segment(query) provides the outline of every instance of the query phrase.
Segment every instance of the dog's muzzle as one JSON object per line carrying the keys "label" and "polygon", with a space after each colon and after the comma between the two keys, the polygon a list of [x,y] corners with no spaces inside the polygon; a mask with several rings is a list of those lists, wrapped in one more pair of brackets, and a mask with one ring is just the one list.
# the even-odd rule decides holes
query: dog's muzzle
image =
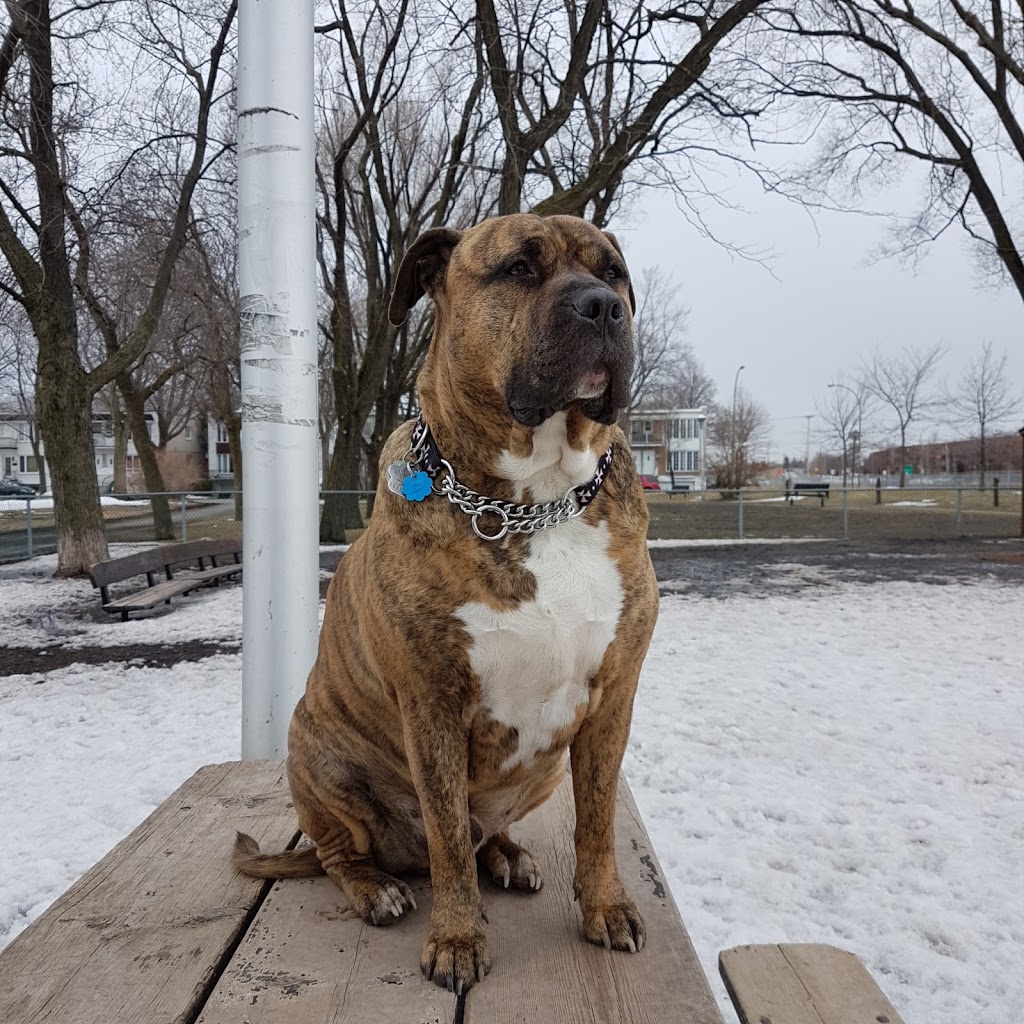
{"label": "dog's muzzle", "polygon": [[513,369],[506,391],[507,406],[514,419],[525,426],[536,427],[574,402],[589,419],[606,424],[614,423],[622,410],[627,407],[633,363],[632,328],[623,299],[607,285],[588,283],[571,287],[539,325],[528,357]]}

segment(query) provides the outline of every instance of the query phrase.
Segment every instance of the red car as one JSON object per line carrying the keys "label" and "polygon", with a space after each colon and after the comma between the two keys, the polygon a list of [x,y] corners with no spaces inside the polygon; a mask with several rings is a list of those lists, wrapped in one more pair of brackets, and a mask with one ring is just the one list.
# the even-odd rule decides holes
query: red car
{"label": "red car", "polygon": [[660,491],[661,489],[657,476],[653,475],[641,475],[641,481],[643,490],[648,491]]}

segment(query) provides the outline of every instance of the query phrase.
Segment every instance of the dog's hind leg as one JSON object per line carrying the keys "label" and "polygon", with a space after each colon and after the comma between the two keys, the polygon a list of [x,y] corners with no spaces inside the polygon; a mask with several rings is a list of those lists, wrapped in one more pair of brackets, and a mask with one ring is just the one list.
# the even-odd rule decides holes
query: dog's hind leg
{"label": "dog's hind leg", "polygon": [[528,851],[514,842],[506,830],[489,838],[478,851],[477,856],[480,863],[486,867],[496,885],[506,888],[512,887],[527,892],[538,892],[543,884],[543,876],[540,862]]}
{"label": "dog's hind leg", "polygon": [[363,855],[353,852],[351,844],[351,833],[343,826],[326,833],[317,840],[317,854],[328,877],[345,892],[354,911],[367,922],[379,926],[391,924],[416,906],[415,898],[409,886],[378,868],[370,854]]}

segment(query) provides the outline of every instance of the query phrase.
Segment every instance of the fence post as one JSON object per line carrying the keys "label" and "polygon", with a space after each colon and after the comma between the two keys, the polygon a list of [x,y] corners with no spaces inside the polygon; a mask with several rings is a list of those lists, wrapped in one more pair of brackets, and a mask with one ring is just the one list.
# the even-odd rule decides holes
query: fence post
{"label": "fence post", "polygon": [[32,497],[26,498],[26,531],[27,557],[32,559],[33,555],[32,517],[31,507]]}
{"label": "fence post", "polygon": [[956,514],[955,529],[958,536],[963,536],[963,513],[962,500],[963,492],[962,488],[957,488]]}
{"label": "fence post", "polygon": [[993,479],[993,501],[994,507],[999,507],[999,478],[997,477]]}
{"label": "fence post", "polygon": [[181,526],[180,532],[181,536],[181,541],[184,542],[187,540],[187,525],[186,502],[186,496],[183,492],[180,499],[180,504]]}
{"label": "fence post", "polygon": [[742,489],[737,490],[738,500],[738,539],[742,540],[744,536],[743,515],[743,494]]}
{"label": "fence post", "polygon": [[849,540],[848,518],[848,489],[844,487],[843,490],[842,516],[843,530],[843,540]]}
{"label": "fence post", "polygon": [[881,488],[881,480],[880,476],[876,477],[875,494],[875,502],[878,506],[882,503]]}

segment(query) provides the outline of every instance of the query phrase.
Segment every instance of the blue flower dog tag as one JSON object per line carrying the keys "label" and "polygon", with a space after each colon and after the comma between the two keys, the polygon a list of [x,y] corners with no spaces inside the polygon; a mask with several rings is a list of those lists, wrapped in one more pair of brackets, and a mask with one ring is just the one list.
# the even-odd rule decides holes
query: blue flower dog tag
{"label": "blue flower dog tag", "polygon": [[428,474],[421,470],[416,469],[405,461],[390,464],[387,471],[387,487],[394,493],[414,502],[422,501],[431,493],[432,483]]}

